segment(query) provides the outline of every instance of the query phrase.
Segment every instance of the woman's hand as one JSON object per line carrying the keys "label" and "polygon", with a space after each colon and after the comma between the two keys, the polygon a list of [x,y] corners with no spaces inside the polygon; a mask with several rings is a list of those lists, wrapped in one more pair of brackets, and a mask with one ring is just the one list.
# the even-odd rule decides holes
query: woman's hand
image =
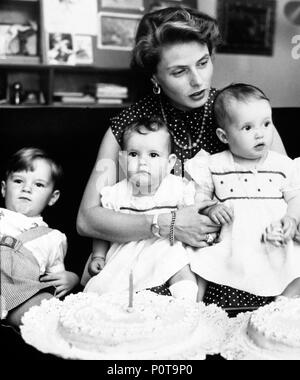
{"label": "woman's hand", "polygon": [[[211,221],[211,219],[205,215],[201,215],[201,211],[207,207],[211,206],[217,202],[215,201],[204,201],[199,204],[182,208],[177,211],[175,226],[174,230],[176,239],[184,243],[193,247],[200,248],[205,247],[209,245],[206,240],[207,238],[207,234],[213,234],[213,237],[216,237],[216,233],[220,230],[221,226]],[[170,217],[167,213],[159,216],[159,222],[161,234],[166,237],[168,236],[170,227]]]}
{"label": "woman's hand", "polygon": [[49,286],[53,286],[56,288],[55,297],[60,298],[64,296],[76,286],[79,282],[79,278],[75,273],[67,271],[61,271],[63,272],[51,273],[47,274],[41,277],[40,280],[42,282],[47,282]]}

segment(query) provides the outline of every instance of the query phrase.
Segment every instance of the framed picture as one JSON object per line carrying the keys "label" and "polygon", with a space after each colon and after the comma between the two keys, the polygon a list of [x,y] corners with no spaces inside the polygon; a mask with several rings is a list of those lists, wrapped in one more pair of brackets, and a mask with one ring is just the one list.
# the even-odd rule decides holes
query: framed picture
{"label": "framed picture", "polygon": [[142,0],[101,0],[101,7],[103,8],[122,9],[126,9],[143,11],[144,9],[144,1]]}
{"label": "framed picture", "polygon": [[97,15],[99,16],[98,37],[98,42],[97,46],[102,49],[125,50],[132,50],[134,42],[135,34],[137,27],[142,15],[133,14],[117,13],[101,12]]}
{"label": "framed picture", "polygon": [[218,52],[223,53],[243,54],[266,55],[273,55],[273,45],[275,22],[276,0],[218,0],[217,13],[217,17],[219,24],[223,41],[221,45],[218,49]]}
{"label": "framed picture", "polygon": [[62,33],[56,32],[58,33],[49,33],[48,36],[49,46],[48,44],[47,58],[49,64],[70,65],[75,65],[75,57],[73,40],[73,36],[68,33]]}
{"label": "framed picture", "polygon": [[10,24],[0,24],[0,57],[7,56],[37,56],[38,52],[37,45],[37,31],[34,25]]}
{"label": "framed picture", "polygon": [[88,35],[75,35],[73,36],[74,48],[75,60],[76,64],[92,64],[93,62],[93,53],[92,36]]}
{"label": "framed picture", "polygon": [[151,11],[151,12],[156,10],[165,8],[179,5],[183,5],[181,0],[172,1],[158,0],[154,0],[150,3],[149,7],[149,11]]}
{"label": "framed picture", "polygon": [[156,10],[165,8],[170,7],[179,6],[191,8],[197,8],[197,0],[153,0],[149,3],[148,7],[148,11],[152,11],[151,12]]}

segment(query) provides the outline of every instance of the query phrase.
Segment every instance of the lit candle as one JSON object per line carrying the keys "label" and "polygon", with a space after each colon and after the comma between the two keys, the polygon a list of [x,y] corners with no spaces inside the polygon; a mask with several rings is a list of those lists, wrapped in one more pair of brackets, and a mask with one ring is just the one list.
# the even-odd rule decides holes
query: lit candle
{"label": "lit candle", "polygon": [[131,308],[133,307],[133,275],[132,271],[130,271],[129,280],[129,303],[128,307]]}

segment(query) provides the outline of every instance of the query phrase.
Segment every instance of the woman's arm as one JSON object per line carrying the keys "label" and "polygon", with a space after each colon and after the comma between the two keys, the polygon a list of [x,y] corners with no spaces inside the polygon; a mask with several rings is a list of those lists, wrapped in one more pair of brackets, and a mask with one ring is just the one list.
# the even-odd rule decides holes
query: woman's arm
{"label": "woman's arm", "polygon": [[[100,200],[99,196],[101,189],[105,186],[115,184],[119,177],[118,173],[119,169],[118,160],[120,148],[110,128],[106,133],[101,143],[97,159],[86,187],[79,210],[77,220],[77,229],[79,234],[85,236],[109,241],[122,243],[146,239],[153,237],[151,229],[153,215],[131,215],[117,212],[100,207]],[[180,209],[177,213],[175,228],[175,238],[192,246],[201,247],[206,234],[218,231],[220,227],[211,222],[208,217],[199,214],[199,209],[203,206],[201,204]],[[164,214],[159,216],[160,234],[166,238],[169,234],[171,219],[171,214]]]}

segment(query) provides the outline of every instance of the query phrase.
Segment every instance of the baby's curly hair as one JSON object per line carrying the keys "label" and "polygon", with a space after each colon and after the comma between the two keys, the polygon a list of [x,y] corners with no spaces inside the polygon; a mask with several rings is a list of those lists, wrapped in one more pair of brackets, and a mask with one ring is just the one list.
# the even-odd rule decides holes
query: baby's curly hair
{"label": "baby's curly hair", "polygon": [[128,139],[131,133],[136,132],[140,134],[145,135],[149,133],[150,132],[156,132],[162,130],[164,130],[169,134],[170,138],[170,151],[173,151],[173,140],[172,136],[165,123],[160,117],[154,115],[149,117],[144,117],[133,122],[132,124],[128,125],[124,131],[122,138],[122,142],[121,146],[123,150],[126,150],[126,147]]}

